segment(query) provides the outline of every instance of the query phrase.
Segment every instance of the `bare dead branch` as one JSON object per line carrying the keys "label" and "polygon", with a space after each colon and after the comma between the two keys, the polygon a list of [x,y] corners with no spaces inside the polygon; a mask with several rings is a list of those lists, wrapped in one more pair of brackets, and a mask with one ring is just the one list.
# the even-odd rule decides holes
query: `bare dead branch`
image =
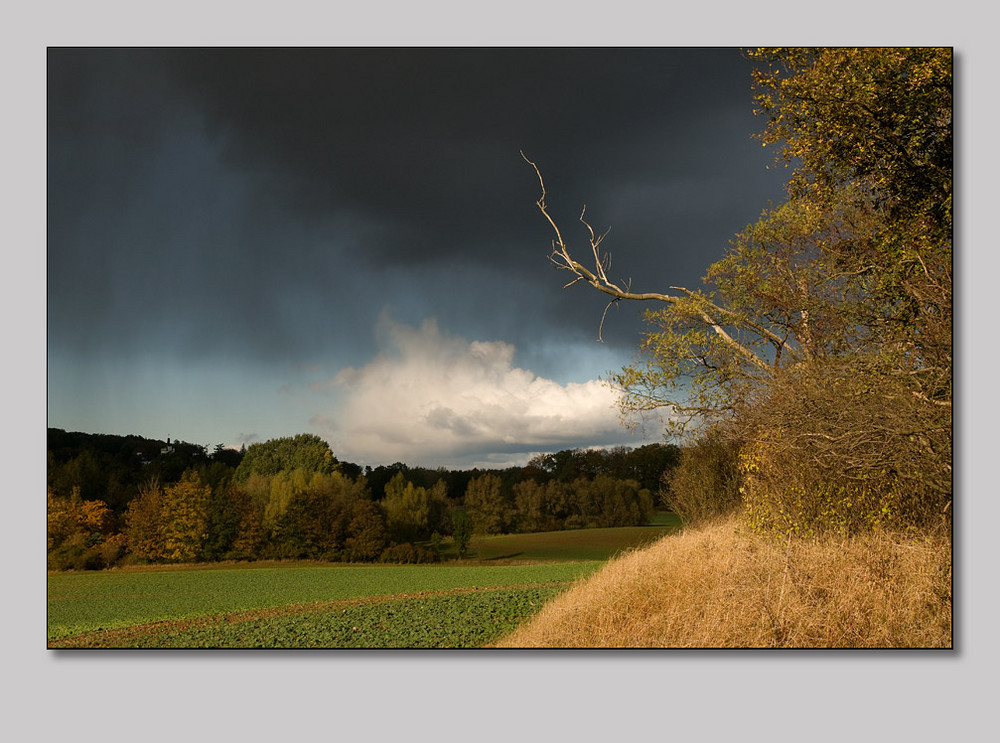
{"label": "bare dead branch", "polygon": [[[553,250],[550,259],[559,269],[571,271],[578,277],[565,286],[570,286],[583,279],[594,288],[612,297],[602,317],[601,328],[610,305],[620,300],[647,301],[658,301],[673,305],[681,300],[680,296],[655,292],[633,292],[614,283],[607,276],[605,262],[610,267],[610,259],[607,254],[602,255],[600,245],[609,230],[598,236],[585,218],[586,206],[584,206],[579,219],[589,232],[589,242],[594,261],[594,268],[590,269],[574,259],[555,221],[548,212],[544,181],[538,166],[521,151],[521,156],[534,170],[539,181],[541,194],[536,203],[540,211],[554,231]],[[699,305],[698,315],[726,344],[746,359],[764,371],[771,372],[770,364],[753,351],[733,338],[721,324],[727,319],[734,325],[745,327],[779,345],[785,344],[781,338],[766,328],[717,306],[702,295],[681,287],[669,287],[693,300]],[[711,312],[717,313],[718,319],[712,317]]]}
{"label": "bare dead branch", "polygon": [[599,328],[598,337],[598,341],[603,343],[603,334],[602,336],[604,322],[608,311],[610,307],[621,300],[616,298],[611,300],[605,308],[604,312],[603,312]]}

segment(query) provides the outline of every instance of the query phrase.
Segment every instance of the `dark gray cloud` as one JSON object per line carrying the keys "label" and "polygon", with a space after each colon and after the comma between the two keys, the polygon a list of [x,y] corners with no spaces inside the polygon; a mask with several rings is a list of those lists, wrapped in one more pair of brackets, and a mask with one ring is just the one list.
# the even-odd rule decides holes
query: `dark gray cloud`
{"label": "dark gray cloud", "polygon": [[[568,349],[595,342],[604,302],[583,286],[561,291],[566,279],[547,262],[551,234],[536,207],[538,180],[518,152],[523,149],[543,169],[552,212],[572,242],[585,240],[576,220],[584,202],[597,229],[611,228],[612,274],[647,290],[673,283],[694,284],[735,233],[780,194],[781,174],[765,170],[769,155],[750,136],[760,124],[752,115],[750,64],[736,49],[50,49],[48,63],[48,330],[50,354],[112,365],[153,357],[178,365],[211,358],[248,369],[259,366],[324,364],[331,369],[365,363],[378,349],[373,329],[382,313],[412,325],[434,316],[442,328],[469,340],[511,342],[539,375],[565,380],[598,374],[570,367],[581,355]],[[606,346],[623,354],[635,349],[643,307],[622,305],[607,315]]]}
{"label": "dark gray cloud", "polygon": [[555,199],[574,213],[582,201],[598,199],[624,183],[661,182],[680,176],[735,174],[750,151],[749,65],[736,50],[522,50],[309,50],[287,52],[210,50],[166,54],[165,66],[174,72],[178,87],[207,117],[209,131],[231,165],[260,178],[260,189],[301,218],[325,219],[334,208],[366,215],[391,231],[391,238],[371,245],[371,257],[407,263],[465,256],[479,245],[500,254],[503,245],[520,244],[536,230],[531,176],[516,153],[522,148],[543,165]]}

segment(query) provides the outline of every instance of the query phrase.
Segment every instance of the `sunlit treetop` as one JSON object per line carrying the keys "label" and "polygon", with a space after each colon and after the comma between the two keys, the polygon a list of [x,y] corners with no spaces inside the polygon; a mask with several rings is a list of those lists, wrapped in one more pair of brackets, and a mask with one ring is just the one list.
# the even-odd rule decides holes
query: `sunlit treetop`
{"label": "sunlit treetop", "polygon": [[951,48],[898,48],[792,49],[766,48],[747,52],[757,65],[753,73],[756,113],[769,118],[760,139],[764,145],[778,144],[778,159],[796,168],[789,185],[790,193],[810,193],[821,199],[846,180],[860,181],[876,191],[876,198],[891,211],[936,205],[943,222],[950,225],[952,172],[952,78],[953,56]]}

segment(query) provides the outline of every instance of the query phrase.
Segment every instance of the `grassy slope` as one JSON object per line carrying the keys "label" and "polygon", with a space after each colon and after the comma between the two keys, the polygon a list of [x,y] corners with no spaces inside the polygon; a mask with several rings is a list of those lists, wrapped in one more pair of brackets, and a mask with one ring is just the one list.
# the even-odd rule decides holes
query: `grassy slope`
{"label": "grassy slope", "polygon": [[736,519],[664,538],[652,546],[618,558],[547,605],[533,619],[496,644],[500,647],[789,647],[808,648],[831,647],[952,647],[950,540],[877,534],[850,540],[837,538],[776,543],[748,533]]}

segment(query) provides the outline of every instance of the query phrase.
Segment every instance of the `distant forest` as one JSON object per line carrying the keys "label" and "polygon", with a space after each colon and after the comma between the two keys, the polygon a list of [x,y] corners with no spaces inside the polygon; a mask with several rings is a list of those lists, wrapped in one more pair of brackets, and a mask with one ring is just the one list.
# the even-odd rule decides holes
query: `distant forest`
{"label": "distant forest", "polygon": [[263,559],[309,559],[360,562],[432,562],[440,559],[445,540],[463,557],[472,535],[648,524],[664,479],[680,462],[680,448],[664,443],[635,448],[579,449],[537,455],[526,466],[492,470],[429,469],[398,463],[371,467],[338,460],[326,442],[310,434],[274,439],[234,451],[217,444],[214,449],[178,440],[72,432],[48,428],[48,569],[100,569],[117,565]]}

